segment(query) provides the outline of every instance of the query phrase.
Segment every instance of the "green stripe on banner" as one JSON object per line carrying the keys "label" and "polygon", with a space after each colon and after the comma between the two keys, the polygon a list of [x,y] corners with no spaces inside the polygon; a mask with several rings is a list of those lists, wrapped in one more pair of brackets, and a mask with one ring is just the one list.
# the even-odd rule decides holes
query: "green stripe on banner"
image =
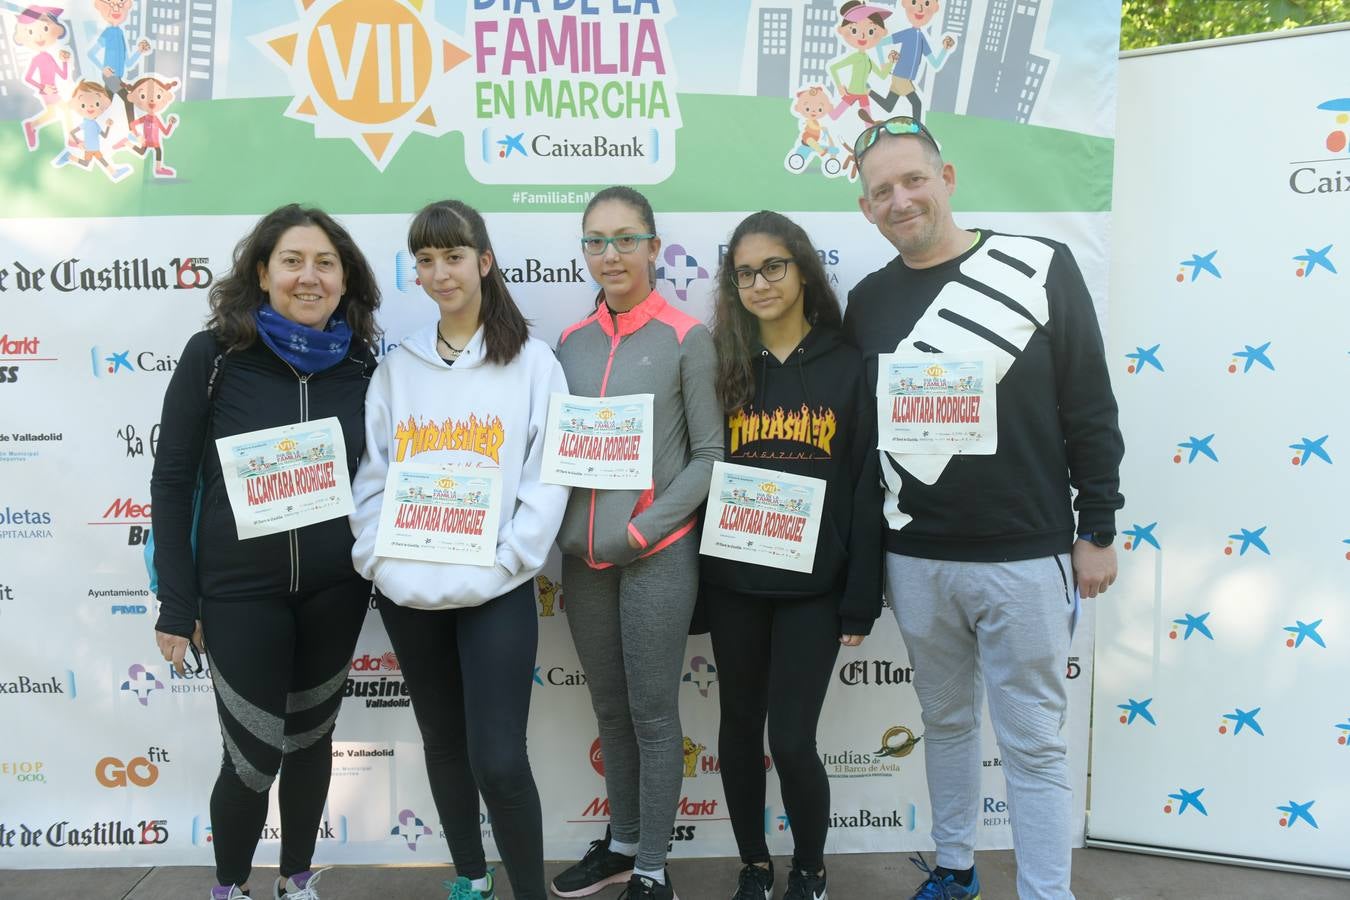
{"label": "green stripe on banner", "polygon": [[[575,196],[604,185],[482,185],[467,174],[461,133],[435,138],[414,133],[382,174],[371,165],[348,138],[314,139],[312,124],[284,117],[286,97],[178,103],[173,107],[181,126],[165,143],[165,161],[179,172],[175,180],[154,180],[150,165],[123,149],[109,155],[140,169],[116,185],[97,172],[49,166],[57,151],[52,128],[41,133],[39,151],[27,153],[18,122],[5,123],[0,135],[0,169],[8,173],[4,215],[10,218],[260,214],[287,200],[315,203],[338,213],[408,213],[434,198],[453,195],[486,212],[570,211],[583,205]],[[803,175],[790,174],[782,165],[801,128],[781,98],[690,94],[679,97],[684,124],[678,133],[677,172],[663,184],[639,186],[662,212],[774,209],[808,212],[855,210],[860,187],[842,178],[823,179],[813,166]],[[959,211],[1006,212],[1100,212],[1110,210],[1114,141],[1064,130],[934,112],[927,119],[958,171],[958,189],[952,205]],[[517,202],[520,191],[559,196],[555,202]]]}

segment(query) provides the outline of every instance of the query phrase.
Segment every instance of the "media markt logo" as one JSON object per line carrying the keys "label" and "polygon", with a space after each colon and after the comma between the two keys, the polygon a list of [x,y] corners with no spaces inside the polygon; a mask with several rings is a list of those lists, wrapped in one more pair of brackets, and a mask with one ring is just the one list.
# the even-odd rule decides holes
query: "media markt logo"
{"label": "media markt logo", "polygon": [[57,362],[58,358],[39,348],[42,342],[38,336],[11,334],[7,332],[0,335],[0,384],[15,383],[19,381],[22,365],[33,363],[42,363]]}
{"label": "media markt logo", "polygon": [[156,690],[163,690],[165,686],[154,673],[141,664],[137,663],[129,666],[127,679],[121,682],[120,690],[133,693],[141,706],[147,706],[151,693]]}
{"label": "media markt logo", "polygon": [[440,136],[451,129],[451,110],[468,108],[465,98],[452,96],[446,74],[469,58],[459,39],[435,21],[435,0],[295,0],[298,20],[253,37],[255,45],[286,71],[294,96],[284,115],[313,124],[316,138],[349,138],[378,170],[383,171],[412,132]]}
{"label": "media markt logo", "polygon": [[661,182],[675,172],[675,134],[682,124],[677,95],[678,80],[665,28],[676,15],[675,0],[592,0],[582,3],[560,0],[547,4],[517,0],[475,0],[468,16],[474,51],[472,80],[458,108],[472,111],[472,121],[465,126],[465,156],[470,175],[482,183],[591,184]]}
{"label": "media markt logo", "polygon": [[1350,174],[1343,173],[1338,164],[1350,161],[1350,142],[1347,138],[1347,126],[1350,122],[1350,98],[1333,98],[1317,104],[1319,120],[1326,123],[1325,115],[1330,117],[1330,130],[1323,139],[1323,148],[1333,155],[1329,158],[1320,157],[1313,159],[1296,160],[1289,164],[1293,167],[1288,180],[1290,190],[1301,195],[1327,194],[1350,191]]}
{"label": "media markt logo", "polygon": [[389,834],[402,838],[409,850],[415,852],[418,848],[418,842],[421,838],[433,834],[432,829],[425,824],[411,809],[402,809],[397,817],[397,822],[391,830]]}

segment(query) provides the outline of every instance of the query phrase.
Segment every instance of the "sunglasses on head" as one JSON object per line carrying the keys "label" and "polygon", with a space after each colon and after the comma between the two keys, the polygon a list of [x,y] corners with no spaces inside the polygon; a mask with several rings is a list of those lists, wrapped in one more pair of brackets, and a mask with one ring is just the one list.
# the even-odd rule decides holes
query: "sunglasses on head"
{"label": "sunglasses on head", "polygon": [[875,144],[883,132],[894,136],[909,135],[916,135],[927,141],[936,149],[940,149],[936,139],[928,129],[919,121],[909,116],[897,116],[874,124],[863,131],[855,141],[853,147],[853,157],[860,165],[863,154]]}

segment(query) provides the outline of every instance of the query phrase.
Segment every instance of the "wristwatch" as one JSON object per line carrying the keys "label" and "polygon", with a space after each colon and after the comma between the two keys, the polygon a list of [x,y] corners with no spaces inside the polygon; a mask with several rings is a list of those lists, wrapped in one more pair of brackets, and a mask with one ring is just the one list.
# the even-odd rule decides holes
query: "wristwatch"
{"label": "wristwatch", "polygon": [[1116,531],[1100,530],[1101,531],[1078,533],[1077,537],[1080,540],[1086,541],[1100,548],[1106,548],[1111,546],[1116,536]]}

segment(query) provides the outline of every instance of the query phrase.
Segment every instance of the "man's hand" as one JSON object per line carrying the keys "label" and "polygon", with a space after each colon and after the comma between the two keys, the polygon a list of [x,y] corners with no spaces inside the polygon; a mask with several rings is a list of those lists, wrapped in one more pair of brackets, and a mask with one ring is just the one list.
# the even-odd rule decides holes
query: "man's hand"
{"label": "man's hand", "polygon": [[1100,548],[1088,541],[1077,540],[1072,547],[1072,566],[1077,587],[1082,598],[1089,599],[1096,597],[1100,593],[1104,593],[1115,580],[1117,573],[1117,561],[1114,547]]}
{"label": "man's hand", "polygon": [[897,63],[900,57],[899,52],[893,49],[888,52],[887,58],[888,62],[893,65]]}
{"label": "man's hand", "polygon": [[956,39],[951,34],[943,37],[943,48],[949,51],[955,47],[956,43]]}
{"label": "man's hand", "polygon": [[114,75],[114,70],[110,67],[106,66],[102,69],[104,77],[110,77]]}
{"label": "man's hand", "polygon": [[855,635],[845,634],[840,636],[839,641],[841,645],[851,647],[856,647],[861,645],[866,635]]}

